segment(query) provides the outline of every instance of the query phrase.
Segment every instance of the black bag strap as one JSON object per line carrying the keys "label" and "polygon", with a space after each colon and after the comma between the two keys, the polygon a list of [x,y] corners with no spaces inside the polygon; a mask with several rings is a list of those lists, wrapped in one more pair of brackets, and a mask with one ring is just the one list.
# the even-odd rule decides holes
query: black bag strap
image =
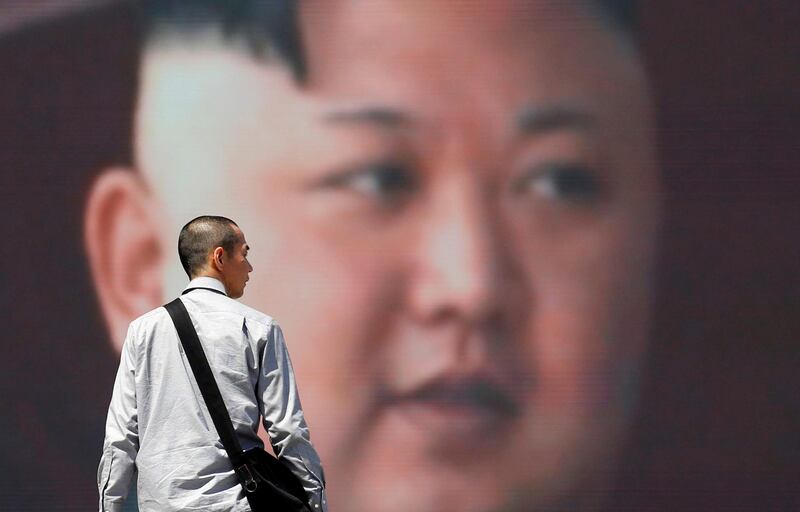
{"label": "black bag strap", "polygon": [[238,474],[241,460],[242,448],[235,434],[229,414],[222,397],[188,312],[180,298],[177,298],[164,306],[170,315],[175,326],[201,393],[206,404],[213,422],[227,454],[233,465]]}

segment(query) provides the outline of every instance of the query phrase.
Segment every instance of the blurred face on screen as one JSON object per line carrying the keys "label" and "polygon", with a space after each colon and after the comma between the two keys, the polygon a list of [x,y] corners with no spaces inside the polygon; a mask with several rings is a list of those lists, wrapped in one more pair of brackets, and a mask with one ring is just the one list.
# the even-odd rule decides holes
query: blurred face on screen
{"label": "blurred face on screen", "polygon": [[376,0],[367,2],[303,2],[299,20],[308,70],[308,79],[298,84],[284,65],[260,60],[214,33],[155,44],[144,55],[136,131],[137,163],[159,216],[160,290],[178,290],[185,280],[171,258],[174,235],[186,220],[204,213],[229,215],[247,230],[254,268],[245,301],[277,318],[285,330],[313,440],[326,470],[332,507],[351,512],[513,511],[592,508],[609,475],[625,420],[648,330],[649,278],[658,213],[658,195],[647,87],[635,50],[594,12],[579,2],[453,2]]}

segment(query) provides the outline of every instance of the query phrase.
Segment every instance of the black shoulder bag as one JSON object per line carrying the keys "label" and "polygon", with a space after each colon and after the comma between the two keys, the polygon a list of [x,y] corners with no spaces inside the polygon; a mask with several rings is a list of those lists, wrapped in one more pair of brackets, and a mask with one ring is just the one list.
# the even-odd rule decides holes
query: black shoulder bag
{"label": "black shoulder bag", "polygon": [[258,447],[243,451],[235,434],[228,411],[225,405],[196,332],[184,304],[178,298],[164,306],[172,318],[196,380],[219,436],[253,512],[271,511],[294,512],[309,512],[308,497],[300,481],[284,464],[267,452]]}

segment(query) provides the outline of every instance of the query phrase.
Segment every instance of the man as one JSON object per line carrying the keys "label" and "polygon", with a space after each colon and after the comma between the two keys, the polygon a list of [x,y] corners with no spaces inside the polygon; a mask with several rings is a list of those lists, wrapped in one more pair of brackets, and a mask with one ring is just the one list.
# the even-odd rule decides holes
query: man
{"label": "man", "polygon": [[291,348],[307,414],[326,465],[334,507],[351,512],[449,512],[591,510],[603,501],[634,398],[649,325],[650,281],[660,199],[648,86],[623,2],[586,0],[416,1],[311,1],[301,3],[244,1],[229,9],[210,2],[157,2],[149,13],[135,124],[135,169],[107,169],[94,185],[85,211],[87,248],[102,308],[116,346],[120,345],[128,321],[178,289],[179,270],[164,257],[168,234],[179,221],[209,210],[226,211],[248,225],[262,262],[253,302],[276,315],[295,343]]}
{"label": "man", "polygon": [[[101,511],[120,511],[127,496],[134,469],[138,469],[138,498],[141,511],[197,510],[214,511],[251,510],[220,440],[182,347],[170,315],[160,307],[134,320],[129,327],[109,409],[103,453],[98,470]],[[248,260],[249,245],[235,222],[223,217],[201,216],[187,223],[180,232],[178,247],[181,262],[190,279],[182,297],[196,330],[243,449],[262,445],[257,435],[260,414],[276,453],[301,480],[310,498],[311,510],[327,510],[322,469],[303,416],[293,372],[281,329],[274,319],[234,300],[242,296],[252,268]]]}

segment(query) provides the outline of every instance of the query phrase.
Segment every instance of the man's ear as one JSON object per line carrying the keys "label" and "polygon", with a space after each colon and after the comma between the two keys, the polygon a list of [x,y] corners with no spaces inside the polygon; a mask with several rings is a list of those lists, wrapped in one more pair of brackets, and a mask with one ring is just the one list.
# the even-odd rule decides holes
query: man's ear
{"label": "man's ear", "polygon": [[163,251],[160,227],[164,222],[154,199],[138,173],[125,168],[111,168],[104,171],[94,183],[88,196],[84,219],[84,239],[93,281],[101,308],[115,349],[120,352],[130,321],[147,311],[160,305],[163,297],[162,283]]}
{"label": "man's ear", "polygon": [[224,267],[224,261],[223,257],[225,253],[223,247],[216,247],[211,254],[211,258],[208,265],[219,273],[223,273]]}

